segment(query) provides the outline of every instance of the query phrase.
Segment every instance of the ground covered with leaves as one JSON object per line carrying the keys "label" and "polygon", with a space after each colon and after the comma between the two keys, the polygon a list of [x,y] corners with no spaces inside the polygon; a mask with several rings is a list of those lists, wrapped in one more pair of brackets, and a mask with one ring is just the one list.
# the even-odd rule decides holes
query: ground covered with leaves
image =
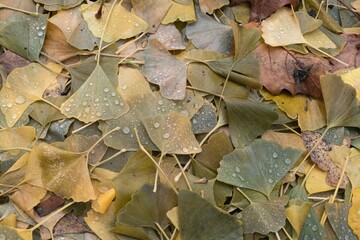
{"label": "ground covered with leaves", "polygon": [[135,0],[86,2],[82,0],[0,0],[0,179],[0,239],[227,239],[358,239],[360,235],[360,100],[359,37],[360,1],[282,0],[278,1],[178,0]]}

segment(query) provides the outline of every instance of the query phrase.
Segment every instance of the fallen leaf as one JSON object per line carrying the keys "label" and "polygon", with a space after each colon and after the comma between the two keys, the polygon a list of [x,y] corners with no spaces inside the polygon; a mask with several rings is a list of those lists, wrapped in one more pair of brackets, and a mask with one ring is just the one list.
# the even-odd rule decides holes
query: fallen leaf
{"label": "fallen leaf", "polygon": [[26,148],[30,146],[35,137],[36,131],[34,127],[28,126],[24,126],[22,127],[5,129],[1,131],[0,132],[0,151],[8,151],[8,153],[15,155],[19,154],[20,150],[11,150],[13,147],[13,149],[20,148]]}
{"label": "fallen leaf", "polygon": [[360,236],[359,222],[360,220],[358,216],[358,212],[360,211],[360,198],[359,196],[360,192],[360,188],[354,188],[352,192],[351,206],[349,210],[348,219],[348,224],[355,235],[359,238]]}
{"label": "fallen leaf", "polygon": [[36,0],[35,2],[39,3],[44,4],[44,8],[49,11],[55,11],[63,9],[73,8],[82,3],[82,1],[80,0],[49,0],[51,1],[45,0]]}
{"label": "fallen leaf", "polygon": [[202,12],[205,13],[213,14],[214,10],[219,9],[224,6],[228,5],[230,3],[229,0],[199,0],[199,5]]}
{"label": "fallen leaf", "polygon": [[185,95],[186,81],[186,69],[185,62],[177,59],[171,55],[161,43],[156,40],[150,40],[144,52],[145,63],[142,69],[143,74],[144,74],[149,82],[159,85],[162,96],[169,99],[179,100],[184,99]]}
{"label": "fallen leaf", "polygon": [[[241,239],[243,234],[242,229],[242,224],[233,217],[215,207],[205,199],[201,198],[198,194],[182,189],[179,193],[178,214],[180,235],[182,239],[228,239],[230,240]],[[191,214],[192,218],[188,218]]]}
{"label": "fallen leaf", "polygon": [[120,3],[115,6],[108,23],[105,27],[105,24],[110,10],[110,6],[103,8],[102,18],[98,19],[95,16],[99,8],[99,4],[90,4],[92,5],[82,4],[81,7],[81,11],[84,19],[87,23],[89,29],[95,37],[101,37],[104,28],[106,28],[103,40],[107,42],[114,42],[120,39],[127,39],[137,35],[137,34],[147,31],[148,25],[145,21],[138,17],[134,13],[128,12]]}
{"label": "fallen leaf", "polygon": [[167,24],[172,23],[178,20],[184,22],[192,22],[196,20],[194,5],[193,1],[192,0],[189,4],[185,4],[183,5],[176,2],[172,2],[172,5],[163,19],[161,23],[163,24]]}
{"label": "fallen leaf", "polygon": [[353,240],[356,240],[357,238],[349,226],[347,219],[351,205],[348,203],[326,203],[325,207],[327,212],[330,223],[338,238],[345,238]]}
{"label": "fallen leaf", "polygon": [[310,202],[306,202],[299,206],[294,204],[286,208],[286,210],[285,210],[287,218],[293,227],[296,232],[297,236],[300,235],[301,230],[307,217],[308,212],[309,212],[311,207],[311,203]]}
{"label": "fallen leaf", "polygon": [[278,1],[274,0],[269,1],[263,0],[254,0],[256,1],[252,1],[252,6],[251,11],[252,19],[257,19],[262,20],[268,17],[277,10],[282,7],[288,4],[292,4],[293,7],[296,7],[298,4],[298,2],[293,0],[282,0]]}

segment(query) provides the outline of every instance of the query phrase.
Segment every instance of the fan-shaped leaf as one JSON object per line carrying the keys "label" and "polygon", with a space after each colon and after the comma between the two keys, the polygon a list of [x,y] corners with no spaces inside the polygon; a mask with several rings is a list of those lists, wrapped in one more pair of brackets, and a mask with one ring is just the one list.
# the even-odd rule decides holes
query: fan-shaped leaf
{"label": "fan-shaped leaf", "polygon": [[[22,68],[18,68],[14,70],[10,73],[4,86],[0,92],[0,108],[5,116],[8,126],[11,127],[19,120],[21,116],[29,106],[31,104],[36,101],[43,99],[42,96],[46,88],[54,81],[56,81],[57,74],[45,68],[37,63],[32,63]],[[49,65],[49,67],[55,66],[57,69],[58,65]],[[59,73],[61,71],[58,68]]]}
{"label": "fan-shaped leaf", "polygon": [[250,145],[245,147],[242,149],[238,148],[231,153],[225,156],[220,163],[217,179],[220,181],[236,186],[255,190],[269,196],[274,187],[291,168],[301,155],[301,151],[290,148],[283,148],[276,143],[264,141],[265,140],[255,140]]}
{"label": "fan-shaped leaf", "polygon": [[243,239],[242,227],[240,223],[233,217],[215,207],[209,202],[201,197],[196,193],[181,189],[179,193],[178,215],[179,221],[179,228],[181,239],[187,240],[188,239],[197,239],[202,240],[219,239],[236,240]]}
{"label": "fan-shaped leaf", "polygon": [[124,101],[118,92],[110,82],[100,65],[97,65],[93,72],[82,86],[66,101],[61,105],[61,112],[68,117],[74,117],[86,123],[100,120],[115,119],[126,113],[129,109],[129,106]]}
{"label": "fan-shaped leaf", "polygon": [[231,133],[231,138],[233,143],[235,147],[241,147],[246,145],[255,138],[263,133],[270,128],[272,122],[274,122],[278,117],[277,113],[273,109],[273,107],[267,104],[258,102],[248,101],[232,98],[224,98],[226,103],[230,129]]}

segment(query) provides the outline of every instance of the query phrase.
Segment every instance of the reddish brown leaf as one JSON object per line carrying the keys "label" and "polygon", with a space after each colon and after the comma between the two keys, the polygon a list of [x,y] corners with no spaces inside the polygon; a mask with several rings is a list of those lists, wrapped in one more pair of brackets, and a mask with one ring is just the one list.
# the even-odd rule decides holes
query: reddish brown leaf
{"label": "reddish brown leaf", "polygon": [[296,7],[298,5],[298,1],[294,0],[252,0],[251,3],[252,3],[251,12],[251,19],[254,20],[262,20],[268,17],[277,10],[282,7],[288,4],[292,4],[293,7]]}
{"label": "reddish brown leaf", "polygon": [[255,51],[259,61],[260,73],[260,81],[264,87],[274,95],[278,94],[283,90],[287,90],[293,95],[300,93],[308,95],[317,98],[321,97],[321,90],[319,77],[324,74],[330,71],[330,67],[328,61],[312,54],[308,54],[305,56],[291,51],[287,51],[279,47],[275,48],[262,44]]}
{"label": "reddish brown leaf", "polygon": [[347,67],[334,60],[330,60],[330,63],[333,65],[331,70],[334,72],[341,69],[354,67],[358,67],[360,64],[360,52],[359,54],[360,48],[360,37],[359,35],[351,34],[343,34],[342,36],[346,39],[347,43],[345,46],[343,50],[336,58],[349,64],[349,66]]}

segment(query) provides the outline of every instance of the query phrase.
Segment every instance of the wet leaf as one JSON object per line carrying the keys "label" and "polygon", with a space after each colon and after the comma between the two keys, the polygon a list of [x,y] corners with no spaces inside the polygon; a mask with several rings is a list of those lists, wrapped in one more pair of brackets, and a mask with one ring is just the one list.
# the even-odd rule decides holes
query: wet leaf
{"label": "wet leaf", "polygon": [[5,240],[6,239],[17,239],[30,240],[34,239],[32,237],[32,232],[29,231],[31,230],[18,229],[10,227],[4,226],[0,226],[0,236],[3,236]]}
{"label": "wet leaf", "polygon": [[348,220],[348,224],[352,230],[354,234],[358,237],[360,237],[359,222],[358,213],[360,210],[360,188],[354,188],[352,192],[351,206],[349,210]]}
{"label": "wet leaf", "polygon": [[162,96],[169,99],[179,100],[184,99],[185,95],[186,81],[186,68],[184,62],[173,57],[164,47],[161,43],[156,40],[150,40],[144,52],[145,64],[142,69],[143,74],[144,74],[149,82],[159,85]]}
{"label": "wet leaf", "polygon": [[279,198],[271,201],[258,203],[259,202],[253,202],[248,206],[241,212],[243,221],[244,234],[257,232],[263,234],[267,234],[271,232],[276,232],[286,225],[285,224],[286,219],[285,210],[284,206],[286,205],[288,200],[287,197]]}
{"label": "wet leaf", "polygon": [[321,77],[321,86],[323,94],[325,105],[327,117],[327,124],[328,128],[339,126],[345,126],[360,127],[360,110],[357,105],[356,92],[354,88],[349,85],[344,83],[338,75],[332,74],[328,74],[328,75]]}
{"label": "wet leaf", "polygon": [[359,102],[360,100],[360,85],[359,81],[356,81],[356,79],[359,79],[360,75],[360,69],[358,68],[357,68],[353,70],[341,75],[341,77],[344,82],[344,83],[349,84],[354,88],[355,88],[356,92],[356,97]]}
{"label": "wet leaf", "polygon": [[300,234],[299,237],[299,239],[309,238],[312,239],[318,239],[320,240],[325,238],[325,232],[323,227],[320,223],[318,218],[313,208],[311,208],[306,218]]}
{"label": "wet leaf", "polygon": [[[0,92],[0,104],[1,102],[0,110],[4,113],[8,126],[11,127],[19,120],[21,116],[30,105],[31,104],[36,101],[43,100],[42,96],[46,88],[54,81],[56,81],[57,74],[45,68],[37,63],[31,63],[25,67],[16,69],[9,75],[6,82],[4,86]],[[55,65],[49,65],[49,67],[53,67]],[[56,64],[54,68],[58,68]],[[59,69],[56,71],[60,71]]]}
{"label": "wet leaf", "polygon": [[296,232],[297,236],[300,234],[302,228],[307,217],[308,212],[309,212],[311,207],[311,203],[309,202],[305,202],[299,206],[294,204],[285,209],[287,218]]}
{"label": "wet leaf", "polygon": [[75,201],[80,202],[84,202],[95,199],[95,194],[91,183],[87,165],[86,153],[76,153],[62,150],[45,143],[42,143],[33,149],[27,170],[26,178],[27,182],[36,186],[43,187],[53,192],[57,195],[66,198],[71,198]]}
{"label": "wet leaf", "polygon": [[202,12],[206,13],[213,14],[214,10],[219,9],[224,6],[228,5],[230,3],[229,0],[200,0],[199,3],[200,8]]}
{"label": "wet leaf", "polygon": [[[180,190],[179,195],[178,215],[179,221],[179,227],[180,235],[182,239],[232,239],[242,239],[242,225],[233,217],[215,207],[206,200],[201,198],[198,194],[185,190]],[[192,219],[188,217],[192,215]]]}
{"label": "wet leaf", "polygon": [[232,30],[230,26],[222,24],[216,21],[212,18],[205,14],[201,12],[197,12],[197,21],[186,26],[185,34],[198,49],[213,51],[224,54],[229,55],[233,50],[233,38],[234,38]]}
{"label": "wet leaf", "polygon": [[[127,11],[121,4],[117,4],[114,9],[105,30],[103,40],[107,42],[112,42],[116,41],[120,39],[125,39],[130,38],[134,36],[147,30],[148,25],[145,21],[138,17],[133,13]],[[104,7],[102,15],[100,19],[97,19],[95,16],[99,8],[99,4],[90,4],[92,5],[82,4],[81,7],[82,14],[84,19],[87,23],[89,29],[95,37],[101,37],[105,24],[107,18],[111,7]]]}
{"label": "wet leaf", "polygon": [[143,123],[151,139],[156,145],[163,153],[188,154],[193,153],[197,153],[201,151],[201,148],[191,130],[189,118],[176,112],[169,112],[171,113],[145,118],[143,119]]}
{"label": "wet leaf", "polygon": [[225,156],[220,163],[220,167],[218,170],[217,180],[239,187],[242,187],[258,191],[268,196],[269,196],[274,187],[281,179],[292,167],[301,155],[301,151],[290,148],[283,148],[279,145],[275,143],[262,140],[256,140],[242,149],[238,148],[231,153]]}
{"label": "wet leaf", "polygon": [[209,104],[208,102],[203,105],[195,115],[191,118],[192,130],[194,134],[207,133],[211,131],[215,127],[217,123],[217,119],[216,110],[214,106],[210,103]]}
{"label": "wet leaf", "polygon": [[182,38],[181,33],[176,27],[175,24],[169,24],[165,25],[159,25],[159,26],[156,32],[152,35],[151,35],[149,39],[157,39],[166,49],[170,51],[173,50],[184,50],[186,47],[184,43]]}
{"label": "wet leaf", "polygon": [[351,205],[346,203],[326,203],[325,208],[326,206],[326,212],[327,212],[330,223],[338,238],[339,239],[343,239],[356,240],[357,238],[354,234],[352,230],[350,228],[348,224],[347,218]]}
{"label": "wet leaf", "polygon": [[32,16],[24,14],[13,14],[13,15],[0,23],[0,45],[14,52],[27,59],[32,61],[39,60],[40,53],[45,37],[47,14],[40,14],[37,16]]}
{"label": "wet leaf", "polygon": [[278,117],[276,113],[270,105],[258,102],[248,101],[232,98],[225,98],[225,100],[229,122],[229,126],[231,133],[232,131],[231,138],[233,143],[235,147],[241,147],[246,145],[270,128],[272,122],[274,122]]}
{"label": "wet leaf", "polygon": [[154,33],[158,28],[161,22],[164,18],[170,8],[172,4],[173,3],[167,0],[150,0],[146,1],[136,0],[132,0],[133,9],[132,9],[136,15],[146,21],[149,25],[147,32]]}
{"label": "wet leaf", "polygon": [[118,210],[125,206],[131,199],[131,195],[140,190],[143,184],[153,184],[155,177],[156,167],[146,154],[141,151],[139,151],[132,155],[129,159],[122,170],[117,177],[113,180],[116,193],[115,207]]}
{"label": "wet leaf", "polygon": [[61,106],[61,112],[68,117],[74,117],[86,123],[93,122],[100,120],[115,119],[126,113],[129,109],[129,107],[111,83],[100,65],[97,65],[92,73],[83,85],[66,101]]}

